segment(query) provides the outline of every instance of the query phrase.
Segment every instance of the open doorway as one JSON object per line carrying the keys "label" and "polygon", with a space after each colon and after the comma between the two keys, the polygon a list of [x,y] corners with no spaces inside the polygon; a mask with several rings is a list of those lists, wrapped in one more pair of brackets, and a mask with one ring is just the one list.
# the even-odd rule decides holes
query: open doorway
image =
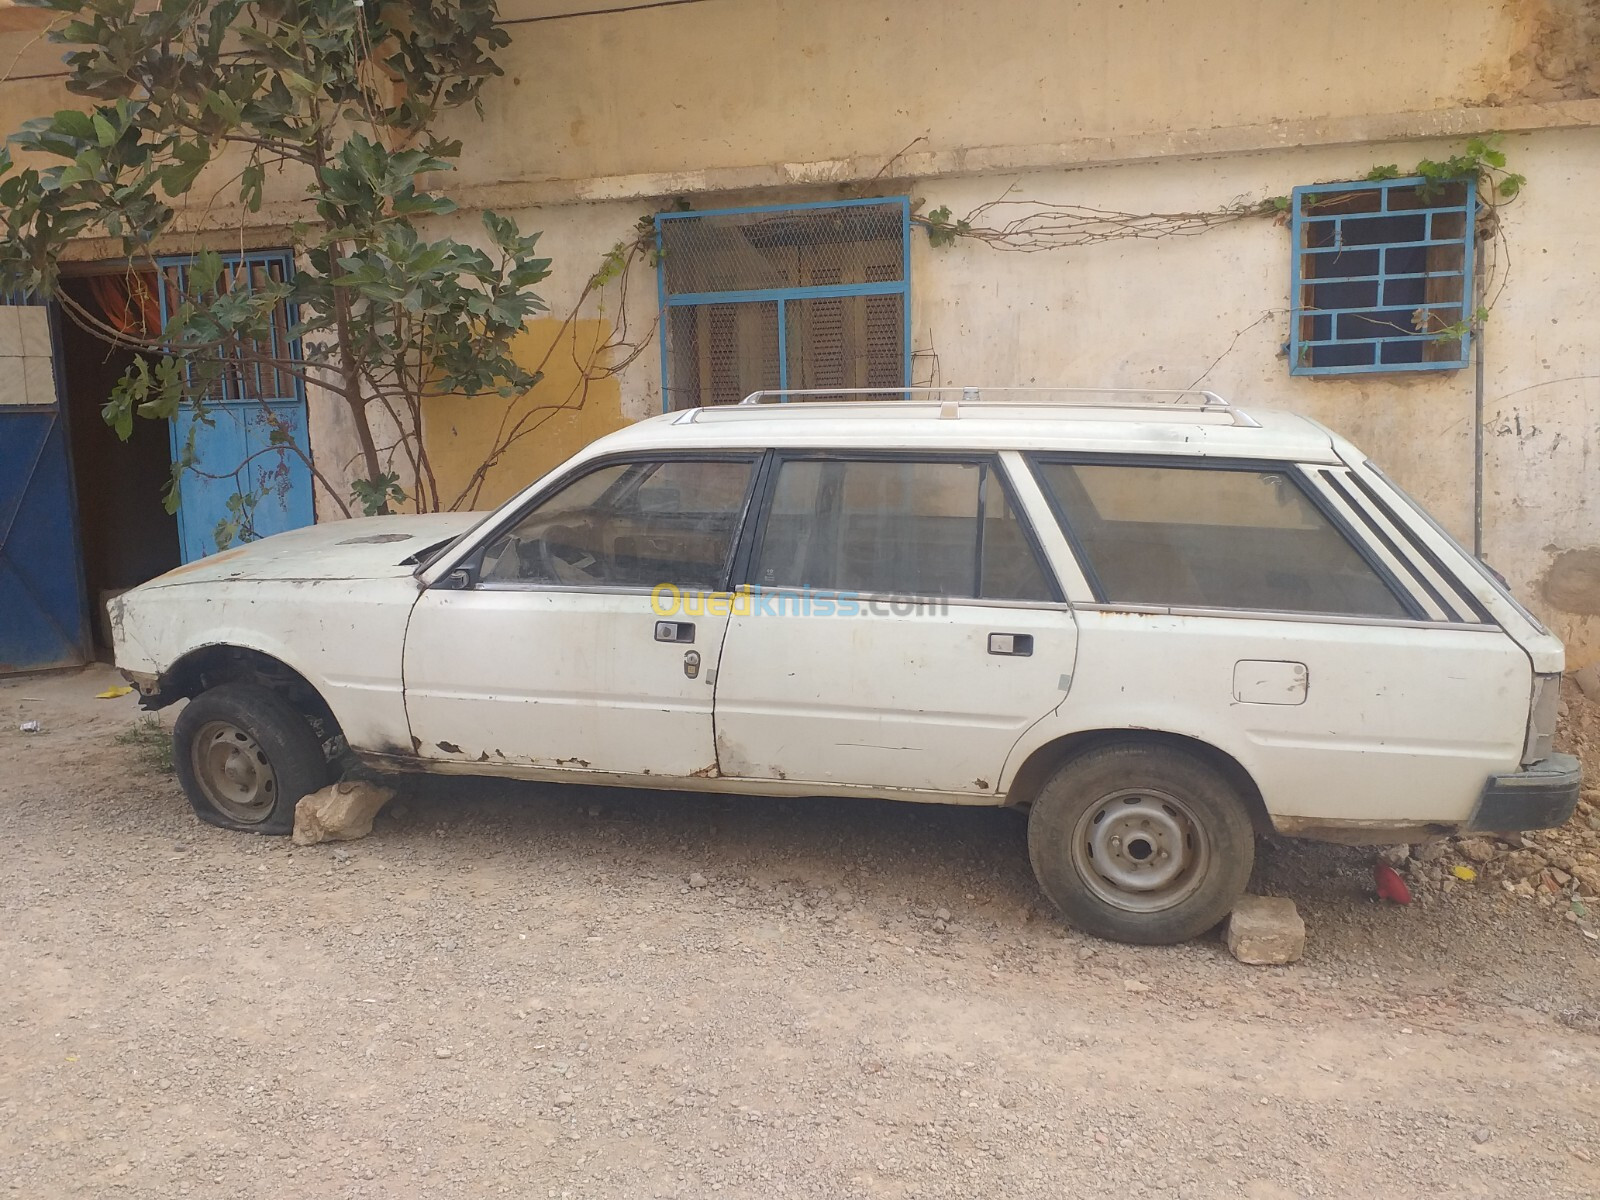
{"label": "open doorway", "polygon": [[[135,354],[88,330],[64,313],[60,325],[63,405],[67,413],[85,581],[97,652],[103,655],[110,650],[105,600],[181,564],[177,520],[163,509],[163,490],[170,476],[171,452],[168,423],[136,418],[130,440],[123,442],[103,419],[101,411],[119,378],[132,362]],[[62,286],[68,298],[114,328],[125,328],[140,317],[141,278],[124,269],[64,278]]]}

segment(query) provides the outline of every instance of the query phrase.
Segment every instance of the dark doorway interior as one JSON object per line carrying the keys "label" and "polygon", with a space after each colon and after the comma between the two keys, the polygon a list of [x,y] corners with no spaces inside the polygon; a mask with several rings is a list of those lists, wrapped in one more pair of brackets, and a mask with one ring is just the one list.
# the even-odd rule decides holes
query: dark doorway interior
{"label": "dark doorway interior", "polygon": [[[100,411],[134,355],[81,328],[67,313],[60,323],[64,370],[63,391],[68,418],[86,586],[97,646],[105,650],[108,637],[103,600],[181,564],[176,518],[165,511],[161,497],[170,473],[171,456],[168,423],[136,418],[130,440],[123,443],[103,419]],[[88,277],[64,280],[63,289],[79,304],[98,314],[104,310]]]}

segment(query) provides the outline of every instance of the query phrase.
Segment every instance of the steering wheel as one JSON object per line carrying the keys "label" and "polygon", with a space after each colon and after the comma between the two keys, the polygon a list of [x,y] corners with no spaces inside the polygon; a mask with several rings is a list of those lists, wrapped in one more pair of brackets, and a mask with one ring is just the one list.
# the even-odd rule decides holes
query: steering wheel
{"label": "steering wheel", "polygon": [[[533,551],[539,580],[560,584],[591,585],[604,579],[605,574],[601,563],[581,548],[582,544],[575,530],[562,526],[553,526],[544,530],[542,535],[530,545],[523,544]],[[577,561],[567,557],[562,551],[575,556]]]}
{"label": "steering wheel", "polygon": [[562,568],[565,564],[556,556],[547,537],[541,537],[537,543],[539,566],[540,573],[544,580],[554,583],[566,582]]}

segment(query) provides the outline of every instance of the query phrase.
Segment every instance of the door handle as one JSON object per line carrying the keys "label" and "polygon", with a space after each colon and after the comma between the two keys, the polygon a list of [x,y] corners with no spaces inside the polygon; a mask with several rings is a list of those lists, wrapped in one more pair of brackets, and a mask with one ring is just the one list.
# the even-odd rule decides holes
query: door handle
{"label": "door handle", "polygon": [[687,622],[657,621],[655,625],[654,639],[663,642],[686,644],[693,643],[695,639],[695,624]]}
{"label": "door handle", "polygon": [[1026,634],[993,632],[988,635],[987,652],[992,655],[1027,657],[1032,655],[1034,646],[1034,635]]}

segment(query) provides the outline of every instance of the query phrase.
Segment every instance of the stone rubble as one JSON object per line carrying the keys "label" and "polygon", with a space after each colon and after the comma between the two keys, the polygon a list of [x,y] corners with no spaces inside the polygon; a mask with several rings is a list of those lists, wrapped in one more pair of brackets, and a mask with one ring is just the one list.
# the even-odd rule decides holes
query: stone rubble
{"label": "stone rubble", "polygon": [[[1401,871],[1417,896],[1440,895],[1462,887],[1498,888],[1506,894],[1551,909],[1595,939],[1600,938],[1600,778],[1587,777],[1574,817],[1560,828],[1440,839],[1427,843],[1387,848],[1381,856]],[[1574,680],[1566,689],[1557,734],[1557,747],[1580,756],[1590,777],[1600,759],[1600,705],[1590,701]],[[1461,878],[1457,868],[1468,866],[1477,877],[1470,882]]]}

